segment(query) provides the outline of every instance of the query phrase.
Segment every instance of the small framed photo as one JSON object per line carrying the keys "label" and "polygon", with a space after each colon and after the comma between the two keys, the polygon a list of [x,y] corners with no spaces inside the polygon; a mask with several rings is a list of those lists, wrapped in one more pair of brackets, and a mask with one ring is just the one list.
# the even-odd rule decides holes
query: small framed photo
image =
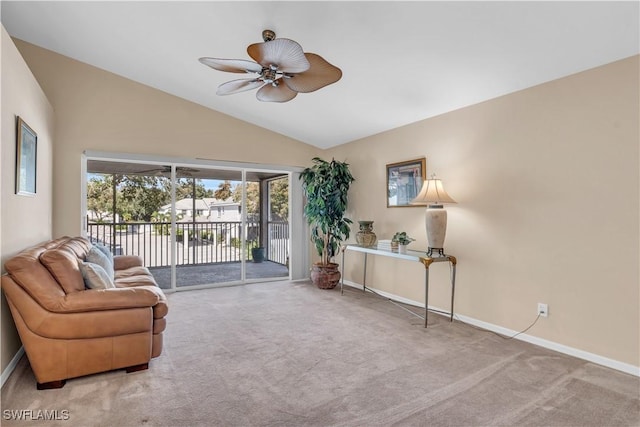
{"label": "small framed photo", "polygon": [[37,155],[37,134],[19,117],[17,117],[17,131],[16,154],[16,180],[15,193],[19,195],[36,195],[36,189]]}
{"label": "small framed photo", "polygon": [[420,158],[418,159],[390,164],[386,164],[387,186],[387,207],[412,207],[417,205],[411,205],[410,201],[416,197],[420,191],[425,178],[426,168],[426,158]]}

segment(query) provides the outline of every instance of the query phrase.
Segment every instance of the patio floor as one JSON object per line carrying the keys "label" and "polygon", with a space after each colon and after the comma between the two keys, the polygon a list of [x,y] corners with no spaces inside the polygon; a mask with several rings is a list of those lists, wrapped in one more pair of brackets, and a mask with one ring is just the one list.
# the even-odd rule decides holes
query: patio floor
{"label": "patio floor", "polygon": [[[202,264],[182,266],[177,266],[177,287],[183,287],[239,281],[241,277],[241,262],[225,262],[221,263]],[[289,273],[288,268],[284,265],[269,261],[265,261],[260,263],[246,262],[246,279],[274,278],[289,278]],[[170,289],[171,271],[171,267],[150,267],[149,269],[161,289]]]}

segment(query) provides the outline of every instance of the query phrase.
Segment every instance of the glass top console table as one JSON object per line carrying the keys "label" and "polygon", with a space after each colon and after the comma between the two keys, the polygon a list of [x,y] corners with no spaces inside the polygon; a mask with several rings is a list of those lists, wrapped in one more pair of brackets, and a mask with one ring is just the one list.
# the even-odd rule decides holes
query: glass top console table
{"label": "glass top console table", "polygon": [[451,255],[447,255],[436,257],[430,257],[426,255],[426,252],[407,250],[405,254],[394,251],[384,250],[371,247],[364,247],[354,244],[342,245],[341,284],[341,293],[343,293],[344,281],[345,252],[349,251],[360,252],[364,253],[363,280],[363,291],[366,291],[366,280],[367,258],[369,254],[411,261],[416,261],[422,263],[425,268],[425,313],[424,318],[425,322],[424,327],[427,328],[428,314],[429,282],[429,269],[431,264],[441,262],[448,262],[452,265],[451,284],[451,292],[450,321],[453,321],[454,311],[455,280],[456,274],[457,259]]}

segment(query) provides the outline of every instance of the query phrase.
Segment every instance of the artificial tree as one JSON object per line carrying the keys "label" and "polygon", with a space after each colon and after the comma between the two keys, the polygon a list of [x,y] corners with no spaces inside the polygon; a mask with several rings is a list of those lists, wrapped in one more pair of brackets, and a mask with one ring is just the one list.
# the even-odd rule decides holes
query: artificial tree
{"label": "artificial tree", "polygon": [[300,175],[303,185],[303,190],[307,200],[304,209],[304,214],[308,223],[311,227],[311,239],[322,261],[314,264],[311,277],[319,288],[334,288],[341,277],[336,264],[332,262],[332,258],[338,253],[340,243],[349,238],[351,220],[344,216],[347,206],[347,194],[351,183],[355,180],[351,174],[347,163],[334,160],[328,161],[316,157],[312,159],[313,165],[304,169]]}

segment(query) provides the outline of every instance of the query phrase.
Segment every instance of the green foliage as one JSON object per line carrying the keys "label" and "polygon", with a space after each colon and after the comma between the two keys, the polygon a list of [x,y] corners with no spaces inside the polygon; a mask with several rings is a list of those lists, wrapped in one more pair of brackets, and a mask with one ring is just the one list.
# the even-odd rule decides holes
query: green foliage
{"label": "green foliage", "polygon": [[163,213],[156,212],[152,215],[151,219],[154,224],[153,227],[155,233],[159,235],[170,235],[170,226],[169,222],[171,221],[171,215],[168,213]]}
{"label": "green foliage", "polygon": [[226,200],[231,197],[232,197],[231,185],[230,181],[226,180],[224,182],[220,183],[218,188],[214,193],[214,197],[220,200]]}
{"label": "green foliage", "polygon": [[[249,221],[258,216],[260,207],[259,192],[259,184],[256,182],[246,182],[246,210]],[[237,184],[233,189],[231,198],[235,202],[241,202],[242,198],[242,184]]]}
{"label": "green foliage", "polygon": [[323,264],[327,264],[338,252],[340,242],[349,238],[351,220],[343,216],[347,208],[347,194],[351,183],[355,180],[349,170],[347,163],[335,161],[328,162],[315,156],[312,160],[313,165],[303,170],[300,175],[303,185],[303,190],[307,200],[304,209],[304,214],[311,229],[311,239]]}
{"label": "green foliage", "polygon": [[[115,187],[116,194],[115,213],[119,216],[121,221],[165,222],[165,220],[158,220],[157,212],[163,206],[169,203],[171,198],[171,180],[160,176],[121,175],[97,175],[90,179],[87,186],[87,209],[93,212],[98,222],[104,222],[106,218],[113,218],[113,192]],[[194,191],[194,183],[192,178],[182,178],[177,180],[176,189],[176,200],[191,197]],[[213,197],[213,190],[207,190],[201,180],[195,179],[195,190],[196,198]],[[170,221],[170,217],[167,217],[166,222]]]}
{"label": "green foliage", "polygon": [[391,241],[395,241],[402,245],[407,245],[413,241],[415,241],[415,239],[408,236],[406,232],[402,231],[403,232],[396,232],[393,237]]}
{"label": "green foliage", "polygon": [[87,210],[93,212],[95,219],[95,221],[99,223],[106,222],[106,218],[110,217],[113,207],[113,175],[101,175],[92,177],[87,184]]}
{"label": "green foliage", "polygon": [[[193,190],[193,178],[180,178],[176,180],[176,200],[180,200],[186,198],[192,198]],[[196,179],[195,186],[195,198],[199,199],[202,198],[210,198],[214,197],[214,191],[206,188],[200,179]],[[163,187],[169,196],[171,189],[170,186],[170,179],[164,179]],[[165,204],[169,203],[169,198]]]}
{"label": "green foliage", "polygon": [[[289,209],[288,178],[285,177],[269,181],[269,193],[270,197],[269,204],[270,208],[269,219],[273,221],[284,220],[288,220]],[[260,212],[260,194],[258,182],[247,182],[246,189],[246,202],[247,216],[250,221],[257,220]],[[240,202],[242,198],[242,185],[238,184],[233,187],[232,196],[233,202]]]}
{"label": "green foliage", "polygon": [[289,196],[288,192],[289,188],[289,181],[287,176],[283,178],[275,179],[269,182],[269,189],[270,199],[269,204],[270,206],[269,219],[273,221],[288,221],[289,205]]}
{"label": "green foliage", "polygon": [[121,175],[116,175],[117,184],[117,188],[122,197],[117,200],[116,211],[121,217],[127,221],[139,221],[150,222],[152,216],[168,199],[167,193],[162,189],[160,181],[166,179],[153,176]]}

